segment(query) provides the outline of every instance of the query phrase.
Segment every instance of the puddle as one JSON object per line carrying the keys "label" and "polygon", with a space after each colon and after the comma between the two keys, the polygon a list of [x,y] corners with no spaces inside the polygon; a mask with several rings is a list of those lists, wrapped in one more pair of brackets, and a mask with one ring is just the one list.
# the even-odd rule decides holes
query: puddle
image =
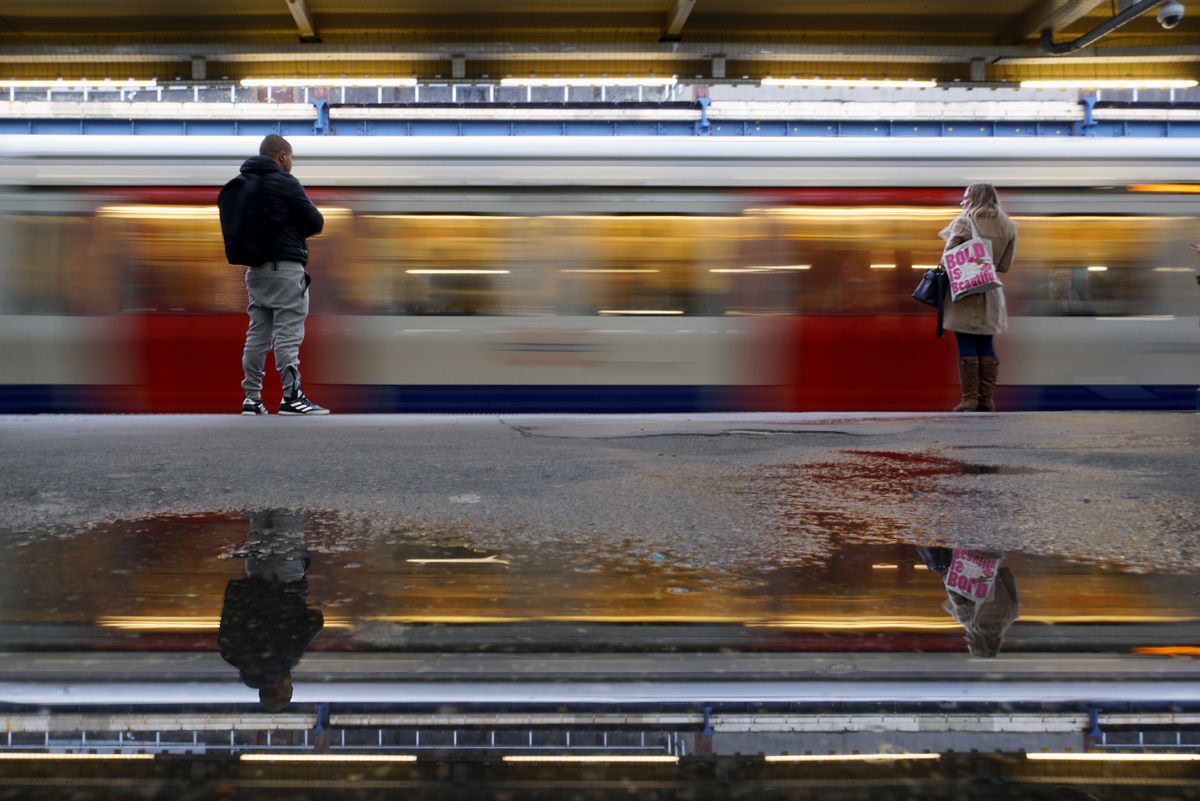
{"label": "puddle", "polygon": [[[243,516],[164,517],[102,527],[71,539],[49,538],[3,548],[0,600],[0,649],[215,650],[231,592],[255,578],[292,589],[263,596],[289,608],[285,618],[295,623],[319,613],[324,623],[309,646],[312,650],[665,649],[878,650],[963,650],[963,610],[948,585],[954,549],[923,549],[894,541],[863,544],[833,542],[821,558],[764,558],[758,565],[718,564],[704,569],[682,564],[672,551],[602,553],[584,561],[579,552],[513,543],[507,550],[473,548],[466,533],[405,531],[347,532],[336,518],[268,510]],[[1166,647],[1198,641],[1200,613],[1197,574],[1130,570],[1016,552],[997,554],[1008,585],[996,584],[997,567],[980,602],[1004,595],[1005,610],[995,619],[1018,621],[1006,635],[1006,650]],[[952,467],[945,460],[914,458],[906,475],[944,475]],[[958,589],[979,595],[981,584],[969,582]]]}

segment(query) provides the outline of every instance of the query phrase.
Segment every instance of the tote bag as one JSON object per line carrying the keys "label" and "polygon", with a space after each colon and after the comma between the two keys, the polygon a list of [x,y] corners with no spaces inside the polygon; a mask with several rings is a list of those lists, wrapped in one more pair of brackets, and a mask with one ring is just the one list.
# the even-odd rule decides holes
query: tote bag
{"label": "tote bag", "polygon": [[985,292],[995,287],[1001,286],[993,260],[992,246],[989,240],[980,237],[973,220],[968,214],[967,219],[971,229],[971,239],[953,247],[948,247],[944,252],[942,262],[949,277],[951,300],[957,301],[964,297]]}

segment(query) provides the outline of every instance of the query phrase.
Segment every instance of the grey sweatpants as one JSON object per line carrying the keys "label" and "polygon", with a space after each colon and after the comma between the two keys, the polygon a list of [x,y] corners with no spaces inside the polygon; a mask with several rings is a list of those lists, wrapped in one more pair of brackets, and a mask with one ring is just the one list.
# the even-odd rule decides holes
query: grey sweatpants
{"label": "grey sweatpants", "polygon": [[279,261],[248,269],[245,278],[249,301],[248,308],[249,321],[242,361],[244,373],[242,387],[248,396],[257,396],[261,393],[266,355],[273,347],[276,367],[286,396],[293,396],[300,390],[299,351],[304,335],[304,324],[309,308],[309,294],[306,287],[304,266],[297,262]]}

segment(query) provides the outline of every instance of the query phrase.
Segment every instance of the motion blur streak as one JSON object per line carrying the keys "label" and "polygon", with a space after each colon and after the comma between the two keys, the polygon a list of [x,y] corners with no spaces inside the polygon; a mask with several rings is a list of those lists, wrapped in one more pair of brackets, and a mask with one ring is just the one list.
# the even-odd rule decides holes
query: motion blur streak
{"label": "motion blur streak", "polygon": [[[1200,330],[1191,246],[1200,219],[1200,157],[1166,142],[1150,153],[1114,142],[1056,142],[790,141],[681,143],[665,152],[661,141],[432,141],[417,138],[347,142],[299,141],[296,170],[327,217],[325,232],[310,241],[311,309],[303,356],[306,382],[339,412],[505,412],[935,411],[956,400],[952,339],[934,337],[932,311],[911,300],[915,272],[941,260],[940,228],[956,213],[963,175],[996,183],[1020,230],[1014,269],[1004,277],[1009,316],[998,397],[1002,409],[1193,409],[1200,370]],[[235,137],[194,137],[187,155],[153,137],[47,137],[0,137],[0,238],[0,412],[225,412],[239,393],[236,379],[246,321],[243,271],[226,263],[214,204],[217,187],[236,171],[247,144]],[[413,348],[415,331],[441,331]],[[267,382],[268,406],[280,390]]]}

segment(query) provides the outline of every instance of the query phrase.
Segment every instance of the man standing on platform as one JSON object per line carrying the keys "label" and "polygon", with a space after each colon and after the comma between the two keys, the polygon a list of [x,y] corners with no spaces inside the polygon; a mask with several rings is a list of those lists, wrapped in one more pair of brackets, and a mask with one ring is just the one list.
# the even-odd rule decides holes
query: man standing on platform
{"label": "man standing on platform", "polygon": [[272,133],[263,139],[257,156],[247,159],[240,168],[240,174],[225,185],[217,199],[228,262],[247,267],[245,279],[249,301],[247,312],[250,318],[243,355],[243,415],[267,415],[261,394],[266,353],[273,348],[284,396],[278,412],[282,415],[325,415],[330,411],[310,401],[303,393],[298,365],[309,303],[306,238],[321,233],[325,221],[297,179],[292,176],[293,148],[284,137]]}

